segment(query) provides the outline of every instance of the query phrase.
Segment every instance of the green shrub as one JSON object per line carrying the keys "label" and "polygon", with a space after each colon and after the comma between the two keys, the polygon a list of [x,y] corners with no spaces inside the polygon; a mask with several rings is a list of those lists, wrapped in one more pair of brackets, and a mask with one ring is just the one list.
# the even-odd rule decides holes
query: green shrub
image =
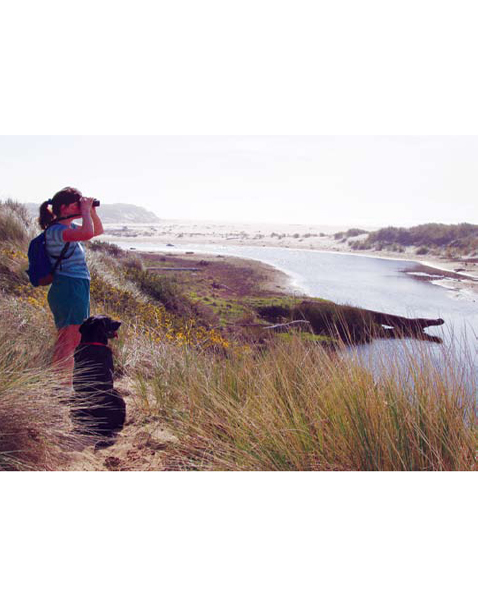
{"label": "green shrub", "polygon": [[[368,233],[367,231],[362,229],[356,228],[353,228],[349,229],[345,232],[337,232],[334,236],[335,239],[338,240],[342,238],[356,237],[357,236]],[[341,240],[344,241],[346,240]]]}
{"label": "green shrub", "polygon": [[368,250],[372,248],[371,244],[366,241],[349,241],[349,246],[354,250]]}
{"label": "green shrub", "polygon": [[122,259],[122,265],[128,270],[135,269],[139,271],[144,271],[144,265],[142,259],[136,255],[132,255],[128,254],[125,258]]}
{"label": "green shrub", "polygon": [[448,245],[452,246],[463,252],[468,252],[477,248],[478,242],[478,226],[473,224],[465,223],[454,225],[449,225],[437,223],[430,223],[408,228],[403,228],[389,227],[378,230],[369,234],[366,241],[371,244],[391,244],[395,243],[405,246],[424,246],[428,248],[437,248],[444,247]]}
{"label": "green shrub", "polygon": [[114,257],[125,257],[128,253],[117,245],[112,243],[94,240],[87,243],[87,247],[94,251],[103,252],[101,253],[107,254]]}
{"label": "green shrub", "polygon": [[178,311],[182,304],[183,299],[180,294],[177,285],[169,278],[153,273],[150,271],[145,271],[130,267],[125,270],[125,274],[127,279],[136,283],[141,290],[155,300],[163,304],[167,310]]}
{"label": "green shrub", "polygon": [[429,250],[428,247],[424,246],[422,246],[416,250],[416,254],[419,255],[423,255],[427,254]]}

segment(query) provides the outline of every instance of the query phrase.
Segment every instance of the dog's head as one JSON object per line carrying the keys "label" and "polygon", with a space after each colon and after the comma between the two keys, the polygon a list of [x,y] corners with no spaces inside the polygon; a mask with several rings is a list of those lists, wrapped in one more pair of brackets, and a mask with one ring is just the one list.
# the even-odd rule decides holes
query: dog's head
{"label": "dog's head", "polygon": [[92,316],[83,321],[79,329],[81,336],[81,343],[98,343],[107,344],[109,339],[117,337],[117,331],[121,325],[121,321],[116,321],[105,315],[98,315],[96,316]]}

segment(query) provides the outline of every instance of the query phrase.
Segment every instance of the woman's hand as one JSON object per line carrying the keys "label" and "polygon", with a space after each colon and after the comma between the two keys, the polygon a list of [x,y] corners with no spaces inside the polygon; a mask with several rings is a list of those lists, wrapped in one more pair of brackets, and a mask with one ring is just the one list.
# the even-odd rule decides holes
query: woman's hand
{"label": "woman's hand", "polygon": [[81,213],[82,221],[81,227],[75,227],[74,229],[68,228],[62,232],[64,242],[70,242],[89,241],[94,235],[94,225],[91,212],[92,202],[93,204],[93,198],[86,198],[82,197],[78,202]]}
{"label": "woman's hand", "polygon": [[90,198],[82,197],[79,202],[80,206],[81,214],[83,215],[87,215],[91,213],[93,205],[94,198]]}

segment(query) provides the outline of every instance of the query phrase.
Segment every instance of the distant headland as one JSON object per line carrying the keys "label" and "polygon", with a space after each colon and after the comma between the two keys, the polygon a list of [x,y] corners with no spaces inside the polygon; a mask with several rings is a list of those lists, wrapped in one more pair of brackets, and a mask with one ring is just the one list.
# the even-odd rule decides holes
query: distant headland
{"label": "distant headland", "polygon": [[[134,204],[124,203],[118,203],[106,204],[102,203],[98,210],[98,212],[104,224],[122,223],[127,224],[143,224],[147,223],[156,224],[160,224],[160,218],[154,213]],[[39,204],[33,203],[24,203],[30,215],[35,218],[38,217]]]}

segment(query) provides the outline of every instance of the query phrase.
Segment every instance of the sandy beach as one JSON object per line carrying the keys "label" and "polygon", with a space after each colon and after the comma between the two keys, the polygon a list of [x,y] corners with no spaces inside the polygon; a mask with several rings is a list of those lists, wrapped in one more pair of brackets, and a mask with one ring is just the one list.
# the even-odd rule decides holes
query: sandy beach
{"label": "sandy beach", "polygon": [[[457,290],[467,289],[478,293],[478,263],[476,258],[459,257],[455,259],[447,258],[434,254],[417,255],[415,247],[407,247],[405,252],[400,252],[365,250],[355,251],[345,242],[335,239],[334,234],[347,229],[338,226],[269,224],[265,223],[232,223],[208,221],[166,220],[159,225],[139,224],[141,225],[121,224],[107,226],[102,240],[114,243],[119,240],[131,242],[132,248],[141,243],[164,245],[170,244],[169,248],[189,244],[215,244],[231,246],[251,246],[289,248],[298,248],[306,250],[364,255],[377,258],[399,260],[410,260],[420,263],[423,267],[414,269],[425,276],[435,278],[441,270],[444,276],[435,283]],[[365,239],[366,233],[349,239],[359,241]]]}

